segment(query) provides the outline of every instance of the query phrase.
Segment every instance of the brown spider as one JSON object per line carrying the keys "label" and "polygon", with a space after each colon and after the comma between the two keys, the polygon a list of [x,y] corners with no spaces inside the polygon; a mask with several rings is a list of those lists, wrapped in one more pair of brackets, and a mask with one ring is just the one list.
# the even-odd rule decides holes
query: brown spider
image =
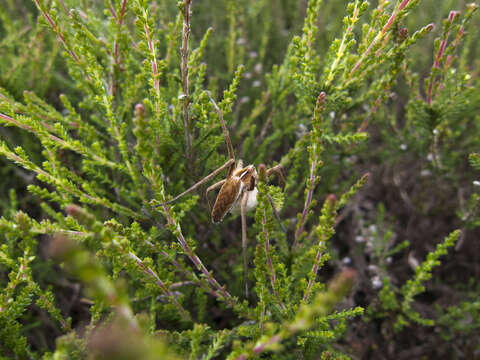
{"label": "brown spider", "polygon": [[[246,297],[248,298],[248,291],[247,278],[248,272],[246,251],[247,247],[246,216],[246,212],[255,208],[257,204],[257,195],[258,191],[256,187],[258,180],[258,175],[254,165],[248,165],[243,168],[243,161],[239,159],[236,165],[235,157],[228,130],[225,124],[222,113],[218,106],[207,90],[207,93],[217,113],[224,135],[230,159],[220,167],[182,193],[165,203],[165,204],[172,203],[210,180],[222,171],[228,167],[228,170],[226,178],[208,187],[206,191],[206,195],[211,213],[212,222],[217,223],[221,222],[227,213],[239,211],[241,215],[242,231],[242,243],[244,267],[244,276]],[[280,164],[266,170],[267,177],[274,173],[276,173],[283,188],[285,184],[285,179],[283,173],[283,168]],[[221,188],[216,198],[213,209],[208,194],[219,187]],[[269,199],[272,206],[274,202]]]}

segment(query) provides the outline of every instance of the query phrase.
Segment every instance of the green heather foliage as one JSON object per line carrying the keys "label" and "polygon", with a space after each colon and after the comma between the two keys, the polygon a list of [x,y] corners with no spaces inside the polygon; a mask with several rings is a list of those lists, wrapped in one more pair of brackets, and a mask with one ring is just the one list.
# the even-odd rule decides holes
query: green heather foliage
{"label": "green heather foliage", "polygon": [[[270,0],[211,1],[189,0],[1,0],[0,23],[0,359],[276,359],[477,358],[480,353],[480,314],[478,276],[478,228],[480,224],[480,130],[479,45],[477,5],[459,0],[324,1]],[[258,207],[247,216],[249,297],[245,294],[240,217],[229,213],[219,225],[212,224],[205,189],[225,176],[225,170],[197,190],[171,203],[165,204],[229,160],[219,117],[207,95],[215,98],[228,127],[237,159],[258,167]],[[286,172],[286,187],[266,175],[265,169],[280,163]]]}

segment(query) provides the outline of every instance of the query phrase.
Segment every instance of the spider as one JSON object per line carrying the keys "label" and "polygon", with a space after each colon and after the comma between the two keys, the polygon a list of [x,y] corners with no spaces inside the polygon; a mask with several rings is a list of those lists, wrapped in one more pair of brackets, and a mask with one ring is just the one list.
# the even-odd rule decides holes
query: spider
{"label": "spider", "polygon": [[[225,124],[222,113],[220,109],[208,91],[206,92],[216,111],[222,128],[230,160],[180,194],[163,204],[168,204],[173,202],[196,189],[213,178],[227,168],[228,170],[226,178],[208,187],[206,191],[206,195],[211,213],[211,218],[213,223],[220,223],[228,212],[240,212],[241,216],[242,232],[242,243],[244,270],[245,294],[248,299],[248,289],[247,278],[248,274],[247,257],[247,235],[246,212],[254,209],[258,203],[257,198],[258,190],[256,186],[258,179],[257,171],[254,165],[243,166],[243,161],[240,159],[236,161],[228,130]],[[282,165],[279,164],[266,170],[267,177],[275,173],[279,178],[281,187],[285,187],[285,179]],[[209,196],[209,192],[221,187],[218,193],[213,208]],[[277,214],[271,198],[269,197],[270,202],[278,219],[278,214]]]}

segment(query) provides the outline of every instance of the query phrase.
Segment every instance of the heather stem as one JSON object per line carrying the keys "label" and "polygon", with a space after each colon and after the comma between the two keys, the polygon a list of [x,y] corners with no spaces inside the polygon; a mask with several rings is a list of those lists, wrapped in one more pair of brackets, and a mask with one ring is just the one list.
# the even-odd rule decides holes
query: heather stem
{"label": "heather stem", "polygon": [[[304,230],[305,221],[308,213],[309,208],[313,198],[313,192],[314,190],[316,177],[315,172],[318,162],[318,157],[316,153],[315,154],[312,163],[310,173],[310,178],[309,180],[310,184],[308,193],[305,201],[303,210],[301,220],[297,229],[292,249],[295,250],[298,242]],[[317,146],[314,143],[313,146]]]}
{"label": "heather stem", "polygon": [[201,287],[207,292],[214,296],[214,297],[221,298],[221,295],[212,289],[206,284],[204,279],[198,279],[195,273],[191,272],[180,265],[180,263],[176,261],[173,257],[166,252],[157,248],[154,244],[147,240],[145,242],[169,261],[172,263],[172,264],[179,272],[184,274],[187,278],[191,279],[192,283],[197,284]]}
{"label": "heather stem", "polygon": [[59,0],[59,1],[61,4],[67,16],[70,16],[70,12],[65,4],[63,0]]}
{"label": "heather stem", "polygon": [[10,151],[0,142],[0,154],[17,163],[22,165],[25,168],[36,173],[45,179],[50,183],[78,198],[83,202],[92,203],[106,207],[114,210],[136,219],[140,219],[140,216],[129,208],[119,204],[113,203],[104,198],[91,195],[79,189],[74,184],[62,180],[49,173],[38,166],[30,162]]}
{"label": "heather stem", "polygon": [[168,221],[170,225],[174,226],[177,231],[176,233],[177,239],[182,248],[190,259],[194,264],[197,268],[204,275],[211,286],[215,289],[220,292],[223,297],[228,303],[232,307],[236,306],[236,301],[217,281],[212,275],[206,268],[196,254],[192,250],[187,243],[181,232],[180,226],[175,221],[170,214],[169,210],[167,205],[163,204],[162,207],[166,215]]}
{"label": "heather stem", "polygon": [[[438,51],[433,64],[431,74],[430,80],[427,92],[427,105],[431,105],[433,98],[433,88],[434,86],[433,69],[440,69],[440,62],[442,58],[446,48],[447,42],[450,32],[451,31],[447,31],[444,35]],[[448,22],[452,23],[455,18],[459,13],[456,11],[451,11],[448,18]],[[463,33],[463,30],[460,32]]]}
{"label": "heather stem", "polygon": [[182,59],[181,66],[182,80],[183,102],[183,118],[186,147],[187,158],[189,159],[191,154],[191,135],[189,129],[190,124],[189,117],[189,106],[190,102],[189,93],[188,62],[188,51],[189,53],[188,43],[190,31],[190,8],[191,0],[184,0],[183,5],[183,16],[182,39],[182,46],[180,50]]}
{"label": "heather stem", "polygon": [[145,34],[147,38],[148,48],[151,54],[152,59],[151,62],[153,81],[153,85],[156,96],[156,103],[155,105],[157,114],[158,116],[159,109],[159,105],[158,100],[160,97],[160,88],[159,83],[158,66],[156,57],[156,53],[153,41],[152,40],[149,28],[147,24],[144,25]]}
{"label": "heather stem", "polygon": [[[80,148],[79,144],[73,144],[58,137],[52,134],[48,134],[49,140],[53,141],[60,145],[62,148],[71,150],[77,152],[98,162],[105,166],[113,168],[118,169],[118,164],[97,155],[92,152],[86,153],[84,148]],[[0,119],[2,119],[9,123],[34,134],[39,135],[37,130],[33,127],[25,124],[7,115],[0,113]],[[46,128],[46,124],[42,123]]]}
{"label": "heather stem", "polygon": [[305,291],[303,301],[307,302],[316,279],[319,265],[325,261],[325,259],[322,260],[322,256],[326,250],[326,241],[333,235],[336,216],[336,211],[338,204],[338,202],[335,195],[331,194],[326,199],[321,212],[320,220],[320,224],[317,228],[317,232],[319,237],[319,242],[316,248],[316,255],[312,269],[309,276],[309,281]]}
{"label": "heather stem", "polygon": [[256,355],[276,347],[271,345],[278,344],[285,339],[299,332],[310,328],[317,318],[327,315],[332,310],[334,305],[349,293],[353,285],[355,274],[352,270],[345,270],[334,279],[329,286],[328,291],[316,297],[313,306],[308,306],[309,311],[303,311],[301,308],[293,321],[289,323],[284,323],[277,333],[257,342],[253,349],[236,357],[236,360],[245,360],[250,355]]}
{"label": "heather stem", "polygon": [[353,28],[355,24],[358,19],[359,8],[358,7],[358,2],[359,1],[355,2],[355,6],[351,20],[349,25],[342,38],[341,43],[338,49],[336,57],[329,70],[327,78],[325,85],[327,88],[333,80],[335,75],[335,71],[337,68],[341,60],[345,53],[345,50],[347,46],[347,39]]}
{"label": "heather stem", "polygon": [[[373,114],[376,112],[381,103],[382,98],[381,94],[376,100],[376,101],[370,112],[368,114],[363,121],[361,125],[357,131],[358,133],[365,131]],[[387,88],[388,90],[388,85]]]}
{"label": "heather stem", "polygon": [[[60,323],[62,328],[65,332],[69,332],[72,330],[71,327],[63,317],[58,318],[58,320]],[[47,304],[52,308],[54,308],[56,306],[50,302],[50,300],[41,294],[38,294],[39,298],[46,304]]]}
{"label": "heather stem", "polygon": [[[131,252],[128,252],[128,257],[136,262],[136,263],[144,272],[148,274],[154,278],[156,283],[165,295],[171,299],[179,311],[185,319],[189,321],[191,320],[190,316],[178,302],[173,293],[167,288],[163,282],[155,272],[149,267],[145,265],[141,259]],[[119,248],[122,250],[124,249]]]}
{"label": "heather stem", "polygon": [[[316,256],[312,271],[314,275],[309,279],[308,285],[304,295],[303,302],[307,302],[308,299],[311,291],[311,289],[315,281],[316,275],[318,270],[318,266],[322,255],[322,251],[318,249]],[[324,237],[322,237],[321,242],[324,242]]]}
{"label": "heather stem", "polygon": [[269,238],[269,234],[268,230],[265,225],[266,225],[266,213],[264,209],[264,215],[262,220],[262,224],[263,230],[265,234],[266,239],[265,244],[265,253],[270,273],[270,277],[272,289],[274,294],[276,298],[279,303],[282,310],[285,310],[285,306],[281,300],[278,291],[277,291],[275,286],[276,278],[275,270],[272,263],[272,258],[271,260],[269,249],[270,249]]}
{"label": "heather stem", "polygon": [[122,25],[125,13],[126,8],[126,4],[127,0],[123,0],[119,19],[119,24]]}
{"label": "heather stem", "polygon": [[42,13],[45,18],[64,45],[67,50],[71,55],[75,61],[79,62],[79,58],[78,57],[73,50],[68,47],[66,42],[65,39],[56,25],[48,13],[44,10],[39,1],[40,0],[34,0],[37,6]]}
{"label": "heather stem", "polygon": [[123,0],[120,14],[118,17],[113,7],[110,7],[110,11],[114,19],[118,22],[118,26],[116,34],[113,43],[113,63],[111,63],[111,71],[110,75],[111,79],[111,86],[108,92],[112,95],[115,95],[117,91],[116,90],[116,82],[114,70],[114,65],[119,65],[119,45],[118,45],[121,29],[122,24],[125,13],[126,0]]}
{"label": "heather stem", "polygon": [[411,1],[409,0],[403,0],[401,4],[394,11],[389,19],[382,29],[372,41],[369,45],[366,51],[364,52],[351,71],[348,77],[352,77],[354,73],[361,65],[363,61],[367,56],[370,52],[373,47],[377,42],[383,38],[388,30],[394,22],[399,12],[404,9],[407,4]]}

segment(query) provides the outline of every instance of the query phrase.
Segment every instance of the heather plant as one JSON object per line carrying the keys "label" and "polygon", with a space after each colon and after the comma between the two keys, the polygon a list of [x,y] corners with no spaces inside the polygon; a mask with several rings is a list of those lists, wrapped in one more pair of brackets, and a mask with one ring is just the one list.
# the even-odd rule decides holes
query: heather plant
{"label": "heather plant", "polygon": [[[374,358],[375,349],[393,356],[410,347],[406,327],[436,339],[433,324],[442,328],[442,340],[454,334],[464,337],[468,348],[477,335],[478,316],[473,316],[471,326],[464,326],[464,313],[478,311],[478,288],[462,278],[463,288],[438,271],[439,259],[453,248],[467,253],[478,223],[477,195],[474,169],[480,168],[477,137],[479,95],[476,62],[475,4],[447,1],[440,4],[422,0],[332,2],[328,1],[221,1],[107,0],[103,2],[64,0],[7,1],[0,11],[0,153],[2,157],[0,239],[0,355],[5,358],[116,359],[245,359],[249,358],[314,359]],[[212,224],[204,186],[170,203],[171,199],[228,162],[231,150],[219,117],[225,119],[236,156],[258,167],[257,205],[246,220],[248,276],[243,270],[241,221],[238,215],[228,213],[221,224]],[[470,297],[456,303],[424,300],[434,277],[451,291],[458,288]],[[285,186],[267,177],[266,167],[281,165],[287,177]],[[212,183],[225,178],[227,165],[212,178]],[[438,354],[442,347],[431,347],[425,355]],[[456,358],[464,358],[473,352],[456,351]],[[368,244],[353,240],[369,236]]]}
{"label": "heather plant", "polygon": [[[388,277],[384,277],[383,282],[383,287],[379,293],[380,309],[371,309],[371,312],[374,316],[381,317],[389,316],[394,323],[393,330],[399,331],[409,324],[409,320],[425,326],[433,326],[435,322],[431,319],[422,318],[420,314],[412,308],[413,297],[425,291],[425,287],[423,284],[426,280],[430,279],[432,275],[432,271],[434,267],[440,265],[439,257],[447,254],[448,248],[453,246],[460,236],[460,231],[457,230],[449,235],[441,244],[437,245],[436,249],[429,253],[426,260],[416,267],[415,276],[398,289],[394,289]],[[396,300],[399,296],[401,300]]]}

